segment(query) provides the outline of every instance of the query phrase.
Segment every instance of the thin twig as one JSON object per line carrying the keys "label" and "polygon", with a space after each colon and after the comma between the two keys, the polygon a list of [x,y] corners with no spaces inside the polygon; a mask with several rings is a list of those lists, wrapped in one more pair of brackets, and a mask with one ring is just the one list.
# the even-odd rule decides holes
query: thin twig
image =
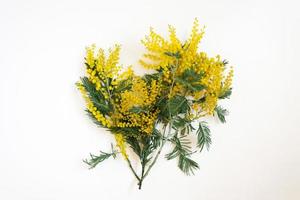
{"label": "thin twig", "polygon": [[129,159],[127,157],[126,160],[131,170],[138,181],[140,181],[140,179],[137,174],[133,168],[131,163]]}
{"label": "thin twig", "polygon": [[[167,140],[163,140],[159,150],[158,151],[153,161],[149,167],[148,168],[145,174],[144,175],[141,179],[141,181],[147,176],[149,172],[156,162],[161,152],[163,147]],[[169,135],[172,129],[172,120],[169,125],[169,130],[168,135]],[[166,128],[167,126],[164,127],[163,138],[165,137]]]}

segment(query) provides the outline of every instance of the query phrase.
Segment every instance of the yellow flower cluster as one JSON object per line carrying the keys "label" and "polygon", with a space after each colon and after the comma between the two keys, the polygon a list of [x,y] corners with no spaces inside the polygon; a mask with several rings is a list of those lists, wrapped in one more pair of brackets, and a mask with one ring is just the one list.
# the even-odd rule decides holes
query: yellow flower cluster
{"label": "yellow flower cluster", "polygon": [[160,81],[152,80],[151,83],[151,85],[148,90],[148,97],[146,101],[146,105],[150,105],[154,103],[159,95],[160,95],[161,86],[161,82]]}
{"label": "yellow flower cluster", "polygon": [[[107,60],[103,49],[99,48],[97,55],[95,55],[95,45],[90,46],[92,47],[87,47],[86,50],[86,58],[85,58],[87,66],[87,71],[88,77],[91,82],[95,84],[96,88],[96,90],[98,90],[102,89],[102,91],[105,95],[106,98],[108,98],[107,89],[103,88],[103,84],[100,82],[106,81],[108,77],[109,78],[113,78],[118,75],[118,74],[120,70],[120,66],[118,65],[119,59],[120,49],[120,45],[115,45],[113,49],[109,49],[109,54],[107,58]],[[112,87],[108,89],[110,90],[114,89]]]}
{"label": "yellow flower cluster", "polygon": [[168,96],[170,98],[176,96],[174,95],[179,95],[184,93],[184,90],[182,85],[175,83],[173,87]]}
{"label": "yellow flower cluster", "polygon": [[90,68],[93,68],[95,64],[95,59],[94,54],[96,46],[94,44],[92,45],[91,46],[86,48],[86,55],[85,59],[87,64]]}
{"label": "yellow flower cluster", "polygon": [[198,65],[198,70],[203,72],[206,74],[205,75],[201,80],[202,85],[204,85],[206,89],[206,100],[203,104],[203,110],[207,112],[209,115],[213,114],[215,108],[217,104],[218,98],[220,94],[221,90],[222,82],[223,79],[224,65],[219,56],[215,58],[210,58],[206,57],[206,54],[202,53],[202,58],[201,65]]}
{"label": "yellow flower cluster", "polygon": [[111,127],[112,124],[110,120],[105,117],[94,105],[90,99],[87,93],[87,92],[82,84],[82,83],[77,82],[79,83],[76,83],[77,87],[81,93],[86,102],[86,105],[89,112],[94,116],[97,121],[101,123],[104,127]]}
{"label": "yellow flower cluster", "polygon": [[186,43],[185,45],[186,47],[182,52],[181,67],[179,68],[182,73],[185,69],[190,67],[194,65],[197,58],[198,51],[198,47],[200,42],[203,37],[204,33],[204,26],[200,31],[199,28],[199,23],[197,19],[195,19],[191,34],[189,39]]}
{"label": "yellow flower cluster", "polygon": [[171,57],[166,54],[166,52],[175,53],[181,50],[181,46],[180,42],[176,36],[175,31],[175,29],[171,26],[169,26],[170,40],[170,41],[165,40],[163,37],[156,33],[154,31],[151,27],[150,32],[150,33],[148,37],[141,41],[149,52],[150,53],[144,54],[144,58],[148,59],[149,60],[153,62],[151,63],[150,63],[144,60],[140,60],[140,64],[141,64],[145,67],[151,69],[159,69],[161,68],[167,70],[169,65],[174,63],[174,58]]}
{"label": "yellow flower cluster", "polygon": [[[106,57],[103,49],[100,48],[96,54],[96,45],[92,45],[86,48],[86,57],[85,55],[87,77],[90,82],[94,85],[96,90],[100,92],[104,97],[106,99],[108,99],[112,90],[117,87],[119,78],[128,78],[128,76],[132,74],[132,69],[122,73],[122,75],[119,74],[120,68],[118,64],[119,60],[120,49],[120,45],[116,45],[111,49],[109,50],[109,54],[107,58]],[[105,127],[112,127],[112,121],[109,116],[103,115],[95,106],[86,91],[82,83],[77,83],[77,87],[81,92],[87,104],[87,108],[97,121],[101,123]],[[113,80],[110,86],[108,82],[109,78]]]}
{"label": "yellow flower cluster", "polygon": [[158,110],[153,110],[152,112],[146,113],[141,113],[138,121],[138,125],[140,128],[140,130],[148,135],[151,135],[155,124],[155,122],[157,119]]}
{"label": "yellow flower cluster", "polygon": [[120,109],[122,113],[123,113],[130,110],[132,107],[137,106],[135,107],[140,107],[145,105],[148,98],[148,92],[147,85],[145,81],[139,77],[135,77],[133,81],[132,89],[126,91],[121,94],[121,102]]}
{"label": "yellow flower cluster", "polygon": [[126,91],[121,94],[121,99],[120,110],[123,114],[124,113],[130,110],[131,108],[136,107],[141,107],[150,105],[155,101],[159,94],[160,88],[160,86],[155,79],[151,81],[151,87],[147,86],[147,84],[143,79],[139,77],[135,77],[133,81],[132,89]]}
{"label": "yellow flower cluster", "polygon": [[[204,91],[188,93],[187,94],[197,100],[201,98],[205,97],[205,101],[192,106],[201,113],[201,117],[205,113],[209,115],[213,114],[215,108],[217,104],[218,98],[221,94],[225,93],[231,87],[233,72],[231,69],[227,76],[224,75],[225,69],[224,63],[221,60],[219,55],[214,58],[209,58],[205,52],[198,52],[198,46],[204,34],[204,28],[199,29],[199,23],[197,19],[195,19],[191,34],[188,40],[184,42],[180,42],[176,35],[176,30],[171,26],[169,26],[169,40],[164,39],[164,38],[156,33],[151,29],[149,35],[142,42],[148,51],[148,53],[144,55],[144,59],[139,62],[147,68],[158,70],[162,70],[163,76],[163,81],[167,83],[172,83],[174,75],[178,77],[186,70],[190,69],[194,71],[198,74],[202,74],[202,79],[198,82],[205,87]],[[183,89],[180,84],[175,83],[169,95],[169,97],[176,95],[182,95]],[[174,70],[176,71],[171,71],[172,66]],[[148,62],[144,61],[148,58]]]}
{"label": "yellow flower cluster", "polygon": [[140,112],[136,113],[131,111],[132,108],[138,108],[142,109],[143,107],[150,106],[155,102],[159,95],[160,91],[160,84],[157,80],[152,80],[149,86],[142,78],[138,77],[133,77],[133,84],[131,90],[127,90],[123,92],[120,96],[120,103],[116,107],[118,112],[114,114],[114,119],[117,119],[115,125],[118,127],[138,127],[142,133],[143,132],[147,134],[151,134],[155,122],[157,117],[158,112],[155,110],[151,110],[148,112]]}
{"label": "yellow flower cluster", "polygon": [[125,159],[129,158],[128,157],[127,152],[126,154],[126,149],[125,140],[122,134],[115,134],[116,144],[120,151],[120,152]]}
{"label": "yellow flower cluster", "polygon": [[131,66],[129,66],[126,70],[120,73],[119,74],[114,80],[113,78],[112,85],[115,86],[117,85],[121,82],[119,81],[127,80],[131,79],[134,75],[134,73]]}
{"label": "yellow flower cluster", "polygon": [[[181,56],[180,63],[180,67],[177,69],[182,72],[187,68],[192,66],[194,64],[196,55],[197,54],[198,46],[204,34],[204,29],[199,30],[199,23],[197,19],[195,19],[193,27],[192,32],[188,41],[186,41],[183,45],[176,35],[176,31],[174,27],[169,26],[169,41],[164,39],[163,37],[158,34],[154,32],[152,28],[150,30],[150,34],[143,41],[142,39],[142,43],[150,53],[144,54],[144,59],[140,60],[140,63],[145,67],[151,69],[159,69],[161,68],[166,71],[165,73],[168,80],[168,70],[170,65],[174,65],[175,58],[167,54],[177,54]],[[146,59],[150,61],[150,63],[144,60]]]}
{"label": "yellow flower cluster", "polygon": [[230,90],[230,88],[232,84],[233,73],[233,69],[231,68],[223,83],[223,85],[221,93],[225,93],[229,88]]}

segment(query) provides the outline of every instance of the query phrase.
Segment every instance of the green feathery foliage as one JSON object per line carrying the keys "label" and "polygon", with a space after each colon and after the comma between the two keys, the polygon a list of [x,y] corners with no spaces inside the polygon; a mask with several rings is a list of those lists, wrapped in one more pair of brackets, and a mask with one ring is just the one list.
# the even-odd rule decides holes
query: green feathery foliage
{"label": "green feathery foliage", "polygon": [[224,92],[220,94],[219,99],[227,99],[225,98],[229,99],[232,93],[232,88],[230,88]]}
{"label": "green feathery foliage", "polygon": [[196,131],[197,137],[197,145],[200,150],[200,153],[203,149],[205,145],[208,151],[211,144],[211,141],[210,130],[206,122],[202,121],[200,123],[199,121],[199,126],[197,132]]}
{"label": "green feathery foliage", "polygon": [[225,123],[226,121],[225,117],[230,113],[225,109],[220,106],[217,106],[215,109],[215,113],[219,119],[222,123]]}
{"label": "green feathery foliage", "polygon": [[170,141],[174,144],[174,149],[170,153],[166,155],[166,158],[169,160],[176,158],[178,158],[178,165],[179,169],[183,171],[185,174],[189,175],[194,174],[194,170],[199,168],[198,164],[190,158],[190,156],[193,152],[191,150],[191,143],[189,139],[188,140],[187,135],[179,136],[179,138],[176,134]]}
{"label": "green feathery foliage", "polygon": [[111,152],[109,153],[105,153],[107,152],[100,151],[100,155],[96,155],[90,154],[90,159],[87,159],[83,160],[83,162],[89,165],[91,169],[97,166],[98,164],[111,157],[115,158],[117,153],[118,153],[113,147],[113,145],[111,145]]}
{"label": "green feathery foliage", "polygon": [[188,90],[192,91],[193,92],[200,91],[206,88],[205,87],[205,86],[199,83],[199,82],[204,74],[202,73],[198,74],[192,69],[186,69],[182,74],[182,75],[178,77],[177,76],[175,80],[182,85]]}

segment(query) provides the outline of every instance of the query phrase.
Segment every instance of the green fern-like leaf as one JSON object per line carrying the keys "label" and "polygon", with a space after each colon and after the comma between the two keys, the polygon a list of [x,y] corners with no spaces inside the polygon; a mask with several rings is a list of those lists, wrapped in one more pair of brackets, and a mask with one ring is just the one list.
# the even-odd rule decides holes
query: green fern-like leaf
{"label": "green fern-like leaf", "polygon": [[140,157],[142,156],[142,150],[140,145],[139,142],[136,137],[126,137],[126,141],[134,152],[136,152],[134,153]]}
{"label": "green fern-like leaf", "polygon": [[200,91],[204,89],[205,87],[199,83],[203,75],[202,73],[198,74],[193,70],[191,69],[186,69],[181,76],[177,77],[176,76],[176,81],[185,87],[189,90],[193,92]]}
{"label": "green fern-like leaf", "polygon": [[211,144],[211,141],[210,130],[206,122],[203,121],[199,123],[199,125],[198,129],[196,133],[197,133],[197,145],[200,150],[200,153],[203,149],[205,145],[208,151]]}
{"label": "green fern-like leaf", "polygon": [[188,139],[186,135],[182,136],[179,137],[175,136],[174,136],[170,141],[175,145],[173,151],[168,154],[165,157],[169,160],[173,159],[179,156],[180,155],[189,155],[191,153],[191,149],[190,145],[191,143]]}
{"label": "green fern-like leaf", "polygon": [[187,175],[192,175],[194,174],[194,170],[199,169],[199,167],[198,163],[193,160],[190,158],[186,156],[180,155],[179,158],[178,167]]}
{"label": "green fern-like leaf", "polygon": [[184,135],[180,137],[174,136],[171,140],[171,142],[175,145],[173,151],[168,154],[165,157],[169,160],[173,159],[178,157],[178,165],[179,169],[187,175],[189,175],[194,174],[194,170],[199,168],[198,164],[190,158],[190,155],[193,153],[190,146],[191,142],[185,137],[188,135]]}
{"label": "green fern-like leaf", "polygon": [[115,158],[117,153],[116,149],[115,151],[112,144],[111,146],[111,152],[109,153],[105,153],[107,152],[100,151],[100,155],[96,155],[90,154],[90,159],[87,159],[83,160],[83,162],[89,165],[90,169],[91,169],[97,166],[98,164],[111,157]]}
{"label": "green fern-like leaf", "polygon": [[221,93],[221,96],[220,94],[219,99],[223,99],[230,98],[230,97],[232,93],[232,88],[229,88],[229,89]]}
{"label": "green fern-like leaf", "polygon": [[97,108],[98,109],[103,113],[106,114],[108,114],[111,109],[111,107],[107,101],[105,100],[104,96],[101,92],[96,90],[95,85],[91,82],[89,81],[87,77],[83,77],[81,80],[83,85],[88,93],[90,99]]}
{"label": "green fern-like leaf", "polygon": [[182,113],[186,113],[189,108],[188,100],[183,96],[179,96],[177,95],[172,98],[167,102],[167,106],[168,110],[172,117],[173,116]]}
{"label": "green fern-like leaf", "polygon": [[221,122],[224,123],[226,122],[225,115],[226,117],[229,113],[228,111],[220,106],[217,106],[215,109],[215,113]]}

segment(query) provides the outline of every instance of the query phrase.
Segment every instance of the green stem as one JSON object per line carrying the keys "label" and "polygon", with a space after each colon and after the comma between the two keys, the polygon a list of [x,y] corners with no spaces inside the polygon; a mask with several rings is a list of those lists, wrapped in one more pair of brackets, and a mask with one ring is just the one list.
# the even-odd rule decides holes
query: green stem
{"label": "green stem", "polygon": [[152,163],[151,163],[143,177],[142,176],[141,181],[147,176],[149,172],[156,162],[159,156],[166,141],[165,139],[162,143],[162,144],[155,157]]}
{"label": "green stem", "polygon": [[129,167],[134,175],[139,182],[140,180],[140,178],[139,177],[133,168],[131,163],[129,159],[127,158],[126,157],[127,164],[128,162]]}
{"label": "green stem", "polygon": [[172,71],[172,82],[169,92],[169,94],[171,94],[175,83],[175,76],[179,65],[179,61],[177,57],[176,59],[175,67]]}
{"label": "green stem", "polygon": [[[142,183],[145,178],[149,173],[152,167],[153,167],[157,160],[161,152],[163,147],[165,144],[167,140],[165,137],[166,129],[167,125],[165,125],[164,128],[163,137],[162,135],[163,140],[162,138],[162,143],[154,159],[150,165],[149,166],[145,173],[144,174],[144,170],[145,166],[143,166],[142,171],[142,175],[139,181],[139,189],[141,189]],[[172,128],[172,120],[169,125],[169,127],[168,136],[171,132]]]}
{"label": "green stem", "polygon": [[139,185],[139,189],[141,189],[144,175],[145,169],[145,165],[143,161],[142,164],[142,170],[141,177],[138,184]]}

